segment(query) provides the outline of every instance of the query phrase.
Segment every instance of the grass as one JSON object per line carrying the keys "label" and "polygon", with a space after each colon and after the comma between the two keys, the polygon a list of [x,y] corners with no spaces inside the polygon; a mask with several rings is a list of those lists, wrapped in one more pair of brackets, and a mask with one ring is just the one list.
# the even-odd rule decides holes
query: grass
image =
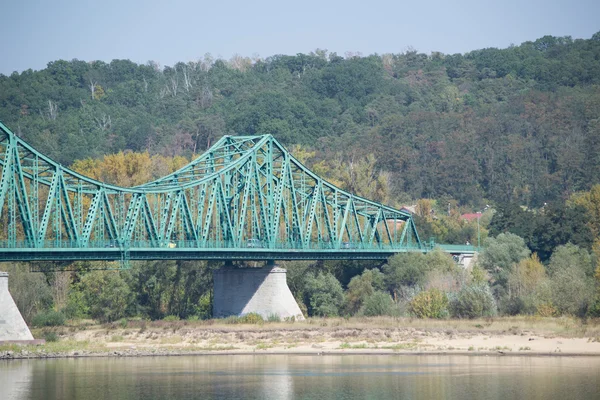
{"label": "grass", "polygon": [[182,337],[178,335],[174,335],[174,336],[160,338],[160,344],[177,344],[182,342],[183,340],[183,338]]}
{"label": "grass", "polygon": [[341,344],[340,344],[339,348],[342,349],[365,349],[369,348],[367,343],[352,344],[345,342]]}
{"label": "grass", "polygon": [[382,346],[383,349],[390,349],[395,351],[410,350],[415,350],[417,347],[417,343],[399,343],[389,346]]}
{"label": "grass", "polygon": [[83,350],[97,352],[103,352],[108,350],[104,345],[96,342],[92,344],[88,341],[62,340],[55,342],[47,342],[43,345],[28,345],[6,344],[0,345],[0,352],[7,351],[12,351],[15,353],[21,353],[24,351],[31,353],[69,353]]}

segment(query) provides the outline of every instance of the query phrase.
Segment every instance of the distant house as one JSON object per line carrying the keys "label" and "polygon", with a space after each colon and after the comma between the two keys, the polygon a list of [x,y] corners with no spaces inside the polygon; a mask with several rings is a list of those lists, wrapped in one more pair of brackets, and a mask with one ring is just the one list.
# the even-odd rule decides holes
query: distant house
{"label": "distant house", "polygon": [[482,214],[480,213],[465,213],[467,214],[462,214],[460,218],[469,222],[476,220],[481,217]]}

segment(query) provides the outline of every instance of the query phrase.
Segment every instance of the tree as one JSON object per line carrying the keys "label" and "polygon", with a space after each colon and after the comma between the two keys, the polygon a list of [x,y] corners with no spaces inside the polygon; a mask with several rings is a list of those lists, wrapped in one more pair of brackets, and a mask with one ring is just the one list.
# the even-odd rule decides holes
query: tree
{"label": "tree", "polygon": [[450,305],[451,315],[456,318],[467,318],[471,319],[475,318],[490,317],[496,315],[497,311],[495,299],[488,285],[473,285],[463,288],[451,302]]}
{"label": "tree", "polygon": [[131,315],[133,306],[134,296],[129,287],[118,271],[93,271],[84,275],[78,285],[90,314],[90,316],[103,322],[110,322]]}
{"label": "tree", "polygon": [[[379,270],[373,269],[365,269],[361,275],[357,275],[353,277],[348,285],[348,289],[345,296],[345,312],[351,315],[356,313],[363,305],[367,299],[377,291],[384,289],[384,275]],[[372,299],[373,303],[377,303],[379,300]]]}
{"label": "tree", "polygon": [[525,245],[525,241],[520,237],[511,233],[501,233],[495,238],[488,238],[484,243],[484,250],[482,251],[478,261],[481,266],[489,272],[492,278],[492,285],[499,286],[505,289],[508,283],[508,278],[515,265],[530,255],[530,251]]}
{"label": "tree", "polygon": [[309,314],[315,316],[333,317],[338,315],[341,307],[344,301],[344,293],[341,285],[333,275],[329,273],[320,273],[316,275],[309,274],[306,278],[306,290],[305,297],[308,308]]}
{"label": "tree", "polygon": [[559,246],[554,250],[547,268],[551,277],[562,270],[567,271],[573,271],[577,270],[583,272],[588,277],[593,277],[594,269],[592,259],[588,251],[570,243],[565,245]]}

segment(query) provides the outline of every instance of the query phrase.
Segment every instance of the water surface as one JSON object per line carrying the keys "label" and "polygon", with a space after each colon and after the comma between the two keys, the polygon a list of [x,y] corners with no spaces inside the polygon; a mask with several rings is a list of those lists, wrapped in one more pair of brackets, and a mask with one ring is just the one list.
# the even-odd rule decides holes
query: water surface
{"label": "water surface", "polygon": [[23,399],[124,399],[340,399],[512,399],[600,399],[600,358],[590,357],[439,356],[353,355],[334,356],[254,355],[233,356],[211,355],[203,356],[125,358],[91,358],[44,360],[22,360],[0,361],[0,400]]}

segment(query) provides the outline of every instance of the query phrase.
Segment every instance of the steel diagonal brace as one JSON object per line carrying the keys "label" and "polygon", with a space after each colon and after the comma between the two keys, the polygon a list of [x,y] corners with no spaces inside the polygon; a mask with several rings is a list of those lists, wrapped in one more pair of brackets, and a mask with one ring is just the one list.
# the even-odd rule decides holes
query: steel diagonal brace
{"label": "steel diagonal brace", "polygon": [[164,239],[169,241],[172,235],[180,206],[181,198],[184,192],[180,191],[176,194],[175,200],[173,203],[172,209],[168,225],[166,234]]}
{"label": "steel diagonal brace", "polygon": [[93,225],[95,221],[97,212],[100,205],[100,202],[103,196],[104,190],[103,188],[99,188],[93,198],[87,214],[82,233],[81,240],[81,246],[88,245]]}
{"label": "steel diagonal brace", "polygon": [[345,207],[344,214],[342,221],[339,227],[339,234],[337,242],[337,248],[339,249],[341,245],[342,240],[344,231],[348,229],[346,227],[350,206],[351,208],[352,198],[350,197],[349,196]]}
{"label": "steel diagonal brace", "polygon": [[107,193],[104,190],[103,197],[105,222],[109,235],[112,240],[118,240],[118,232],[117,227],[112,209]]}
{"label": "steel diagonal brace", "polygon": [[46,203],[40,224],[37,237],[39,244],[43,243],[46,235],[47,227],[50,217],[60,179],[58,170],[56,171],[50,185],[49,191],[47,197]]}
{"label": "steel diagonal brace", "polygon": [[2,174],[0,180],[0,215],[1,217],[4,206],[4,202],[5,196],[7,192],[9,184],[8,183],[11,172],[12,162],[12,157],[11,157],[14,145],[12,140],[10,140],[12,136],[8,135],[9,141],[6,147],[3,163]]}
{"label": "steel diagonal brace", "polygon": [[166,228],[169,216],[169,212],[170,210],[173,193],[174,192],[169,192],[166,197],[165,203],[162,212],[160,220],[160,230],[158,236],[160,241],[165,240],[167,240],[165,238]]}
{"label": "steel diagonal brace", "polygon": [[202,236],[201,244],[204,248],[206,245],[208,238],[211,220],[213,216],[212,214],[214,205],[216,198],[217,188],[216,190],[216,185],[213,181],[207,212],[205,218]]}
{"label": "steel diagonal brace", "polygon": [[147,195],[143,195],[143,210],[145,225],[150,241],[155,245],[159,244],[158,243],[158,234],[156,226],[148,200]]}
{"label": "steel diagonal brace", "polygon": [[17,192],[17,199],[19,210],[23,224],[25,235],[28,242],[35,246],[36,242],[36,237],[32,227],[32,216],[29,204],[29,198],[27,193],[23,171],[20,161],[18,151],[16,146],[13,146],[13,152],[15,157],[14,162],[16,173],[18,179]]}
{"label": "steel diagonal brace", "polygon": [[247,212],[247,207],[249,199],[250,191],[252,183],[252,174],[253,162],[247,162],[247,172],[244,179],[244,185],[242,201],[242,207],[241,211],[239,215],[239,220],[237,228],[237,233],[236,242],[238,247],[240,246],[243,239],[243,233],[245,220]]}
{"label": "steel diagonal brace", "polygon": [[132,240],[133,235],[137,222],[142,203],[142,199],[143,195],[138,193],[133,195],[131,200],[129,204],[129,207],[125,223],[124,233],[121,239],[122,243],[127,243]]}
{"label": "steel diagonal brace", "polygon": [[187,234],[190,240],[197,241],[198,239],[198,234],[195,228],[187,198],[182,191],[182,196],[183,198],[181,203],[182,211],[183,216],[186,227]]}
{"label": "steel diagonal brace", "polygon": [[235,241],[234,232],[229,211],[229,207],[225,198],[225,193],[223,188],[221,179],[217,179],[216,183],[218,186],[219,212],[218,214],[225,217],[221,224],[222,228],[222,235],[223,239],[231,240]]}
{"label": "steel diagonal brace", "polygon": [[305,231],[305,247],[309,247],[311,237],[312,233],[312,228],[315,217],[316,212],[316,208],[320,194],[320,190],[322,183],[320,179],[315,186],[311,199],[310,207],[306,222]]}
{"label": "steel diagonal brace", "polygon": [[66,211],[63,211],[63,218],[66,222],[67,227],[67,231],[71,239],[78,243],[80,238],[76,222],[69,195],[62,171],[61,170],[59,175],[60,179],[60,191],[64,199],[63,204],[66,207]]}
{"label": "steel diagonal brace", "polygon": [[283,196],[283,191],[285,186],[286,176],[286,171],[288,167],[289,163],[289,156],[286,152],[284,159],[282,163],[281,171],[279,181],[276,190],[276,194],[274,200],[275,209],[274,214],[272,225],[273,230],[272,233],[272,238],[275,240],[277,236],[277,230],[279,226],[279,222],[281,213]]}
{"label": "steel diagonal brace", "polygon": [[258,171],[258,168],[254,168],[254,174],[256,190],[256,194],[258,198],[259,206],[259,214],[263,224],[258,224],[262,226],[262,232],[267,236],[263,239],[268,243],[271,243],[270,234],[271,230],[269,226],[269,220],[267,214],[266,207],[264,203],[263,192],[262,194],[260,178]]}
{"label": "steel diagonal brace", "polygon": [[378,224],[381,213],[381,209],[380,211],[379,209],[376,215],[373,219],[372,221],[371,234],[369,240],[369,245],[372,245],[374,239],[376,235],[377,229],[377,224]]}

